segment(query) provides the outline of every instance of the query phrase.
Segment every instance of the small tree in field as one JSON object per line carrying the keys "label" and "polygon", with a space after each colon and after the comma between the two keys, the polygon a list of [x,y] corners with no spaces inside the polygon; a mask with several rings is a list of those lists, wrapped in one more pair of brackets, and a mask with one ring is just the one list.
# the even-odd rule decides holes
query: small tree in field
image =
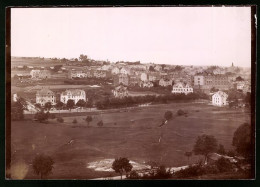
{"label": "small tree in field", "polygon": [[63,123],[64,121],[64,119],[62,117],[58,117],[57,120],[59,123]]}
{"label": "small tree in field", "polygon": [[199,136],[198,137],[194,146],[193,152],[194,150],[195,155],[204,155],[205,159],[205,163],[207,163],[208,158],[209,154],[214,152],[216,151],[218,146],[217,141],[215,137],[210,135],[204,135],[206,134]]}
{"label": "small tree in field", "polygon": [[93,120],[92,117],[93,116],[87,116],[85,120],[86,121],[88,126],[89,126],[90,122]]}
{"label": "small tree in field", "polygon": [[67,106],[66,104],[67,108],[69,108],[70,111],[75,105],[74,100],[69,99],[67,102]]}
{"label": "small tree in field", "polygon": [[48,113],[45,113],[42,111],[38,112],[37,112],[34,117],[34,119],[38,120],[40,123],[45,122],[47,119],[48,121],[49,116]]}
{"label": "small tree in field", "polygon": [[130,161],[126,158],[122,158],[120,157],[119,159],[115,159],[115,160],[112,165],[112,169],[116,171],[115,172],[120,174],[121,178],[122,181],[122,176],[123,172],[126,172],[127,173],[131,171],[133,167],[129,162]]}
{"label": "small tree in field", "polygon": [[185,154],[184,155],[188,158],[188,162],[189,164],[189,160],[192,155],[192,152],[185,152]]}
{"label": "small tree in field", "polygon": [[74,117],[73,123],[76,124],[77,123],[77,119],[75,118]]}
{"label": "small tree in field", "polygon": [[52,106],[51,102],[47,102],[47,104],[46,102],[44,107],[48,112],[50,110]]}
{"label": "small tree in field", "polygon": [[180,108],[177,112],[177,115],[180,116],[187,114],[182,110]]}
{"label": "small tree in field", "polygon": [[166,111],[164,115],[165,120],[167,120],[167,121],[172,119],[173,115],[171,111]]}
{"label": "small tree in field", "polygon": [[33,169],[35,174],[40,175],[41,180],[44,177],[49,176],[47,175],[51,174],[53,167],[54,162],[52,158],[48,156],[41,154],[42,155],[38,155],[34,158],[33,163]]}
{"label": "small tree in field", "polygon": [[97,125],[97,126],[102,127],[103,125],[103,121],[102,120],[98,122]]}

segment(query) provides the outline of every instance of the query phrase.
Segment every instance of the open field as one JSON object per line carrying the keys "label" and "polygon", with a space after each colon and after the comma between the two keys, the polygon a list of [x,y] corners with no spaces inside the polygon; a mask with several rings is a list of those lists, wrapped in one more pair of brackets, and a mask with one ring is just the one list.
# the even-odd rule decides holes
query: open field
{"label": "open field", "polygon": [[37,58],[33,59],[31,57],[31,59],[20,57],[11,57],[11,65],[14,66],[29,66],[42,67],[40,66],[45,67],[47,67],[57,65],[62,65],[66,64],[64,62],[54,61],[48,58],[42,59]]}
{"label": "open field", "polygon": [[[169,167],[183,166],[188,164],[187,159],[183,154],[187,151],[191,151],[197,136],[204,134],[202,133],[214,135],[217,138],[218,142],[224,145],[226,149],[231,149],[232,138],[234,132],[239,125],[245,122],[250,123],[250,114],[226,108],[218,108],[204,104],[192,103],[174,103],[172,104],[158,105],[126,112],[108,113],[93,115],[94,118],[89,128],[83,119],[87,116],[70,116],[64,117],[64,123],[59,123],[54,120],[50,120],[47,124],[35,122],[29,120],[21,122],[12,122],[12,163],[25,163],[28,167],[28,171],[25,178],[38,178],[33,173],[31,164],[34,157],[37,153],[44,153],[52,156],[55,162],[53,173],[49,178],[61,178],[65,179],[84,178],[88,179],[115,175],[115,173],[98,171],[88,168],[88,163],[98,161],[104,159],[112,159],[118,157],[126,157],[139,163],[143,163],[150,160],[156,161]],[[158,126],[162,120],[163,114],[168,110],[172,110],[174,117],[164,128],[162,142],[158,144],[159,134],[162,132]],[[182,109],[188,112],[188,116],[175,116],[177,109]],[[101,120],[105,123],[103,127],[97,127],[97,122]],[[190,161],[195,162],[200,158],[197,156],[192,156]],[[79,123],[76,124],[71,123],[75,117]],[[67,144],[70,140],[74,140],[71,144]]]}

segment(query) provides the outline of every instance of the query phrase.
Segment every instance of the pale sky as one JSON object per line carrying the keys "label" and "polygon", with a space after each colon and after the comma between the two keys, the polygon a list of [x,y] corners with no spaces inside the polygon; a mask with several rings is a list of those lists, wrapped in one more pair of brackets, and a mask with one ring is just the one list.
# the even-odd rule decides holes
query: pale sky
{"label": "pale sky", "polygon": [[113,62],[122,60],[127,61],[141,61],[141,63],[146,63],[151,62],[160,64],[199,65],[211,65],[230,66],[233,61],[236,66],[245,66],[250,67],[251,63],[251,32],[250,7],[176,7],[114,8],[11,8],[11,56],[73,58],[78,58],[80,54],[84,54],[95,60],[109,60]]}

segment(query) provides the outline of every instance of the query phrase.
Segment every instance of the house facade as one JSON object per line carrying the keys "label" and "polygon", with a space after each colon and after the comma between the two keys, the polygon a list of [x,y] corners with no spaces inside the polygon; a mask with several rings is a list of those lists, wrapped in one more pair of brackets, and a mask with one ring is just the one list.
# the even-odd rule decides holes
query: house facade
{"label": "house facade", "polygon": [[113,75],[121,73],[120,72],[120,71],[118,67],[113,67],[115,68],[112,68],[111,72]]}
{"label": "house facade", "polygon": [[148,77],[146,73],[141,73],[140,77],[141,81],[145,81],[144,82],[148,80]]}
{"label": "house facade", "polygon": [[130,75],[130,69],[123,67],[120,69],[120,73],[123,74]]}
{"label": "house facade", "polygon": [[114,96],[114,97],[119,98],[127,97],[128,95],[128,91],[126,86],[120,85],[118,86],[113,90],[112,91],[112,92]]}
{"label": "house facade", "polygon": [[193,93],[193,88],[188,84],[184,85],[184,84],[180,82],[174,85],[173,86],[172,93],[175,94],[184,94],[186,95],[190,93]]}
{"label": "house facade", "polygon": [[202,74],[198,74],[194,76],[194,88],[196,89],[200,89],[205,92],[209,92],[213,87],[222,90],[227,90],[230,88],[230,84],[229,77],[226,75],[218,74],[218,75],[203,73]]}
{"label": "house facade", "polygon": [[130,85],[129,84],[129,78],[127,74],[117,74],[119,75],[115,75],[114,78],[114,85],[116,86],[120,84],[122,84],[126,86]]}
{"label": "house facade", "polygon": [[76,89],[72,89],[74,90],[67,90],[61,93],[60,97],[60,101],[65,104],[67,104],[68,100],[73,100],[76,105],[78,101],[82,99],[83,100],[86,102],[86,95],[84,90]]}
{"label": "house facade", "polygon": [[145,88],[150,88],[154,86],[154,84],[150,81],[141,81],[139,84],[140,87]]}
{"label": "house facade", "polygon": [[51,78],[51,74],[49,70],[31,70],[30,74],[31,76],[31,78],[40,79],[44,79]]}
{"label": "house facade", "polygon": [[46,104],[44,103],[51,102],[52,105],[55,105],[56,103],[56,97],[53,91],[50,90],[46,88],[44,88],[42,89],[38,91],[37,90],[36,97],[36,103],[42,105],[40,106],[44,106]]}
{"label": "house facade", "polygon": [[130,75],[129,78],[129,86],[134,86],[138,85],[139,81],[140,83],[140,78],[139,80],[138,76],[134,75]]}
{"label": "house facade", "polygon": [[105,78],[106,76],[106,72],[105,71],[97,70],[98,71],[94,71],[93,76],[96,78]]}
{"label": "house facade", "polygon": [[170,79],[166,79],[162,78],[161,80],[160,78],[159,85],[163,87],[172,86],[172,82],[174,82]]}
{"label": "house facade", "polygon": [[224,106],[228,104],[227,101],[228,96],[225,92],[221,91],[220,91],[216,92],[216,93],[212,95],[212,104],[215,106]]}

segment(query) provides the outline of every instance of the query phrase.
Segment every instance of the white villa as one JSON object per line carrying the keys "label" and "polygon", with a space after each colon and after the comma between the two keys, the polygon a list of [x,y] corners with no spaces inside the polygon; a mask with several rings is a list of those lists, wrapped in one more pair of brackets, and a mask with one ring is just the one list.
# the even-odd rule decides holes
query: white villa
{"label": "white villa", "polygon": [[127,87],[123,86],[124,85],[120,85],[113,90],[112,91],[113,95],[117,98],[122,98],[128,96],[128,92]]}
{"label": "white villa", "polygon": [[140,77],[141,79],[141,81],[147,81],[148,79],[148,77],[146,73],[142,73]]}
{"label": "white villa", "polygon": [[130,70],[128,68],[122,67],[120,70],[121,75],[122,74],[125,74],[130,75]]}
{"label": "white villa", "polygon": [[51,76],[51,75],[50,71],[46,70],[31,70],[30,73],[31,77],[34,78],[44,79],[52,77]]}
{"label": "white villa", "polygon": [[146,88],[150,88],[154,86],[152,82],[148,81],[141,81],[139,84],[140,87]]}
{"label": "white villa", "polygon": [[67,101],[71,99],[72,100],[73,100],[76,105],[79,100],[84,100],[86,103],[86,95],[84,90],[76,89],[73,90],[67,90],[61,93],[60,100],[62,103],[67,104]]}
{"label": "white villa", "polygon": [[114,67],[111,71],[111,72],[113,75],[121,73],[120,72],[120,71],[118,67]]}
{"label": "white villa", "polygon": [[174,85],[173,86],[172,93],[175,94],[179,94],[184,93],[186,95],[190,93],[193,93],[193,88],[187,84],[185,85],[182,83],[180,82]]}
{"label": "white villa", "polygon": [[50,90],[46,88],[44,88],[42,89],[38,91],[37,90],[36,97],[36,103],[41,104],[39,105],[43,106],[46,104],[44,103],[51,102],[52,105],[55,105],[56,103],[56,97],[53,91]]}
{"label": "white villa", "polygon": [[161,80],[160,78],[159,85],[164,87],[171,86],[172,86],[173,80],[169,79],[162,78]]}
{"label": "white villa", "polygon": [[227,100],[228,96],[225,92],[220,91],[216,92],[216,93],[212,95],[212,104],[215,106],[223,106],[227,105]]}

